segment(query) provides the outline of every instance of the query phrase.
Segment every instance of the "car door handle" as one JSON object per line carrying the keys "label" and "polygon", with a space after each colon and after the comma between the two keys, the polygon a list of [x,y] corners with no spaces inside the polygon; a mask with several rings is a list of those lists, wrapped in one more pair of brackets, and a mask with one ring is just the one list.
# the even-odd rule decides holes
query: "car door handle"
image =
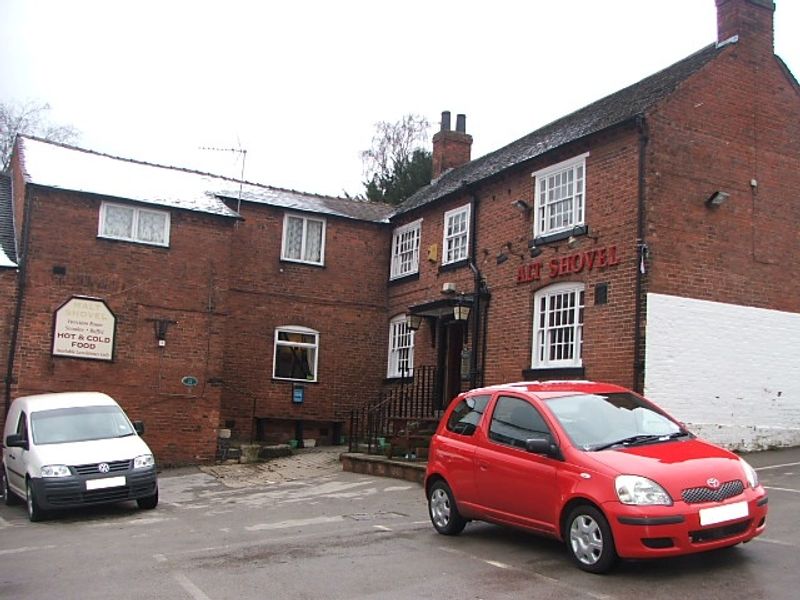
{"label": "car door handle", "polygon": [[488,462],[479,461],[478,464],[480,470],[485,471],[489,470],[489,466],[490,466]]}

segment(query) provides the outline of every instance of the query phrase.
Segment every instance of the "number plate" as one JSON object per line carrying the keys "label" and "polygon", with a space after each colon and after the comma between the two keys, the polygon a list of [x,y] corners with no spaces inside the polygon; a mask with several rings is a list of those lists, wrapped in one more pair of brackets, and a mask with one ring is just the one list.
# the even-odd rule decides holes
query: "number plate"
{"label": "number plate", "polygon": [[114,477],[89,480],[86,481],[86,489],[91,490],[102,489],[121,486],[125,486],[126,482],[125,476]]}
{"label": "number plate", "polygon": [[701,526],[711,525],[749,516],[749,510],[747,502],[743,501],[726,505],[703,509],[700,509],[699,514],[700,522]]}

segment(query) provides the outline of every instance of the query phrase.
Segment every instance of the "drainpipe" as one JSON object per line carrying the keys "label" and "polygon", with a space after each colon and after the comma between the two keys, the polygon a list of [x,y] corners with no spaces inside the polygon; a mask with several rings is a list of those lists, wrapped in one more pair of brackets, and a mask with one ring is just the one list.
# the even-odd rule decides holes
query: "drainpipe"
{"label": "drainpipe", "polygon": [[636,124],[639,134],[638,190],[637,257],[635,289],[634,355],[633,368],[633,380],[632,389],[640,393],[644,392],[644,351],[641,347],[643,335],[642,330],[643,308],[645,301],[643,294],[644,285],[642,267],[647,259],[648,251],[645,238],[646,230],[646,215],[645,211],[646,199],[646,151],[649,138],[648,126],[644,114],[638,114],[636,118]]}
{"label": "drainpipe", "polygon": [[26,269],[29,241],[30,222],[32,207],[28,188],[26,188],[24,200],[24,212],[22,232],[22,241],[18,257],[18,274],[17,295],[8,352],[7,369],[5,377],[5,399],[4,414],[7,419],[11,401],[11,391],[17,342],[26,287]]}
{"label": "drainpipe", "polygon": [[[472,350],[470,357],[470,388],[478,388],[478,356],[480,336],[480,320],[482,316],[482,297],[485,285],[481,272],[476,266],[477,252],[477,212],[480,204],[478,196],[474,192],[470,192],[471,199],[470,214],[471,221],[470,226],[470,251],[469,266],[473,273],[474,283],[473,291]],[[485,351],[481,357],[480,379],[483,379],[483,368],[485,364]]]}

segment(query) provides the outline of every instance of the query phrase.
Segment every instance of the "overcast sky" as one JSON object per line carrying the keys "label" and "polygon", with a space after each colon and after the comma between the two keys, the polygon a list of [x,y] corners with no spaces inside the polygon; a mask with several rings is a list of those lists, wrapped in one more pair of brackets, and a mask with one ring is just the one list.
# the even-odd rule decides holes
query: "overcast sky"
{"label": "overcast sky", "polygon": [[[442,110],[467,114],[467,132],[473,135],[473,158],[496,149],[553,120],[655,72],[717,40],[715,0],[468,0],[324,1],[128,1],[0,0],[0,99],[5,103],[32,100],[51,103],[51,121],[74,126],[81,132],[80,146],[110,154],[239,177],[241,164],[238,153],[206,151],[198,147],[246,148],[245,179],[271,185],[330,195],[363,192],[360,152],[369,147],[377,120],[395,121],[408,112],[428,117],[436,132]],[[800,0],[776,0],[776,52],[800,78]]]}

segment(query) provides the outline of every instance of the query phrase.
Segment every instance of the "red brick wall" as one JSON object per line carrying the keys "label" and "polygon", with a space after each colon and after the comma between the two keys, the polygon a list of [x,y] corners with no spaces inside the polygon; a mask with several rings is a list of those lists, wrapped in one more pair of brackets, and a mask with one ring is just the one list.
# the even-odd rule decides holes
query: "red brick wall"
{"label": "red brick wall", "polygon": [[[27,287],[15,362],[17,381],[13,396],[52,391],[91,390],[107,392],[120,403],[132,419],[144,419],[147,430],[145,438],[161,463],[203,462],[214,458],[221,391],[208,380],[222,375],[224,320],[227,310],[227,264],[232,221],[188,211],[172,211],[170,248],[164,248],[96,238],[100,200],[80,195],[30,187],[32,198],[29,260],[27,266]],[[54,311],[75,294],[102,298],[116,317],[116,340],[114,362],[75,359],[51,356]],[[172,320],[163,349],[157,346],[152,319]],[[195,375],[201,383],[190,391],[179,382],[184,375]],[[64,276],[52,273],[55,265],[66,268]]]}
{"label": "red brick wall", "polygon": [[[4,268],[0,270],[0,381],[4,381],[7,372],[8,362],[7,364],[9,341],[11,337],[16,297],[17,270]],[[1,387],[0,392],[3,396],[0,399],[0,435],[3,431],[5,416],[5,388]]]}
{"label": "red brick wall", "polygon": [[[247,440],[253,435],[253,417],[268,420],[262,433],[266,441],[285,441],[294,437],[291,424],[298,420],[305,421],[307,437],[316,437],[319,427],[332,431],[332,422],[345,423],[349,418],[349,409],[373,399],[384,377],[387,350],[386,285],[388,278],[388,226],[326,216],[326,237],[324,267],[280,261],[284,210],[249,203],[242,206],[243,221],[237,227],[231,254],[232,274],[229,318],[226,325],[225,375],[223,420],[235,420],[233,436]],[[292,404],[292,382],[272,379],[275,327],[287,325],[307,327],[319,331],[318,383],[306,383],[304,404]]]}
{"label": "red brick wall", "polygon": [[[648,159],[648,242],[653,252],[649,291],[794,312],[800,311],[800,266],[794,258],[800,253],[798,189],[800,185],[800,94],[770,52],[762,52],[764,44],[731,44],[724,53],[688,81],[648,120],[652,139]],[[717,208],[707,208],[703,201],[718,189],[730,193],[729,200]]]}
{"label": "red brick wall", "polygon": [[[546,285],[567,281],[583,281],[586,286],[585,337],[583,361],[587,377],[631,386],[633,376],[634,314],[634,295],[637,264],[636,243],[638,148],[638,133],[631,127],[593,138],[589,144],[577,145],[527,163],[477,188],[477,262],[491,292],[487,342],[485,384],[522,379],[522,371],[531,367],[534,293]],[[533,259],[529,257],[527,243],[532,236],[532,219],[519,212],[511,203],[519,198],[533,205],[532,172],[587,152],[587,217],[591,236],[599,235],[597,242],[583,236],[575,249],[567,249],[566,240],[545,245],[543,255]],[[442,282],[456,282],[459,291],[470,293],[475,289],[472,271],[466,266],[453,271],[440,269],[444,212],[470,202],[470,196],[463,195],[438,202],[403,216],[396,226],[422,217],[420,276],[418,280],[397,283],[389,288],[390,315],[404,312],[411,305],[442,299]],[[564,277],[549,278],[550,260],[615,245],[620,264]],[[424,324],[416,335],[415,364],[435,364],[435,349],[431,347],[429,328]],[[519,266],[542,262],[542,278],[538,281],[517,283]],[[609,283],[608,304],[594,306],[594,283]],[[509,260],[497,266],[496,257],[509,241],[512,245]],[[437,262],[426,261],[427,250],[433,243],[438,246]]]}

